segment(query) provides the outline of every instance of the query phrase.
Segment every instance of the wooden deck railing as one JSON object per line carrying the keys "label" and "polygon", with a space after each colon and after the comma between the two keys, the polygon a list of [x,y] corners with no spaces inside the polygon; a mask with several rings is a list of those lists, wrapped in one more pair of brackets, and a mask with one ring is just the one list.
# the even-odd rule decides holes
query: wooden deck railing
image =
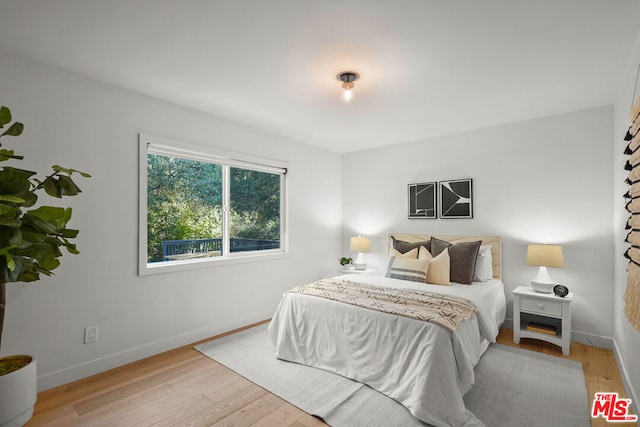
{"label": "wooden deck railing", "polygon": [[[222,239],[217,238],[215,239],[166,240],[162,242],[162,251],[163,261],[220,256],[223,250],[222,245]],[[231,238],[229,252],[241,252],[274,249],[280,248],[280,242],[276,240],[237,238]]]}

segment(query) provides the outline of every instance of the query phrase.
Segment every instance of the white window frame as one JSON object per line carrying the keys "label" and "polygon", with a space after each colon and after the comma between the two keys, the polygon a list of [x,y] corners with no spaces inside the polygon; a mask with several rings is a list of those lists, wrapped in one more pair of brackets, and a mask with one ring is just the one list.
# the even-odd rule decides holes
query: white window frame
{"label": "white window frame", "polygon": [[[288,257],[288,178],[286,162],[222,150],[215,148],[142,133],[139,136],[139,236],[138,275],[146,275],[189,270],[208,267],[283,258]],[[147,245],[148,241],[147,218],[147,157],[149,153],[220,164],[227,179],[223,179],[223,256],[216,257],[175,261],[167,261],[152,263],[147,263]],[[230,233],[229,228],[229,208],[230,196],[228,175],[231,167],[236,167],[258,171],[279,174],[281,178],[280,187],[280,249],[275,249],[233,253],[229,252]]]}

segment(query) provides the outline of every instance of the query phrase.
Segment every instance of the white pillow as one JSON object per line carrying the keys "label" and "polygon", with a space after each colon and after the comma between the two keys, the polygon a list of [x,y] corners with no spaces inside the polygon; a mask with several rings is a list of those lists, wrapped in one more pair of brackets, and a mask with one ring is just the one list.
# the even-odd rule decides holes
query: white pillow
{"label": "white pillow", "polygon": [[424,246],[420,246],[418,258],[430,261],[426,276],[426,282],[431,284],[444,285],[451,285],[450,278],[450,258],[448,248],[446,248],[434,258],[428,250]]}
{"label": "white pillow", "polygon": [[474,274],[473,281],[481,282],[485,282],[493,278],[493,270],[491,249],[491,245],[481,245],[476,260],[476,265]]}

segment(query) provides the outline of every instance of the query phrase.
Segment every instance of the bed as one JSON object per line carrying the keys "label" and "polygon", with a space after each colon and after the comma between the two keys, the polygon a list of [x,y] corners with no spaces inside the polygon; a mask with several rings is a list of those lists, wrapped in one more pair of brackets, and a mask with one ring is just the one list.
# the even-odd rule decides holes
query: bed
{"label": "bed", "polygon": [[[453,282],[448,286],[407,280],[402,276],[385,274],[345,274],[313,283],[324,291],[325,287],[349,288],[382,289],[384,294],[391,292],[408,293],[433,293],[435,299],[469,300],[476,309],[452,327],[389,311],[385,308],[381,311],[305,293],[308,286],[298,287],[284,294],[269,326],[269,333],[277,358],[326,370],[366,384],[401,403],[418,419],[435,426],[468,426],[483,425],[464,405],[463,396],[474,383],[474,368],[490,343],[495,341],[506,312],[504,286],[501,280],[501,242],[498,237],[476,236],[441,236],[394,234],[389,236],[389,265],[385,272],[389,274],[400,258],[411,258],[413,248],[404,252],[398,251],[420,243],[416,248],[422,257],[421,247],[426,241],[451,244],[440,258],[433,256],[430,262],[436,272],[436,259],[442,259],[445,252],[452,257],[459,252],[458,248],[480,244],[473,264],[480,263],[480,253],[484,254],[483,262],[485,274],[489,263],[488,277],[473,277],[484,280],[463,284]],[[449,269],[458,268],[451,257]]]}

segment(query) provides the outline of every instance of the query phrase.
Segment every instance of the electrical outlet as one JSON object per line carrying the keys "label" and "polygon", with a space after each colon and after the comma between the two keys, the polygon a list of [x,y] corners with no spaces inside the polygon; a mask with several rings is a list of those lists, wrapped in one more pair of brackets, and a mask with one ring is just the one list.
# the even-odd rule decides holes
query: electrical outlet
{"label": "electrical outlet", "polygon": [[98,327],[96,326],[91,326],[93,327],[88,327],[84,329],[84,344],[92,343],[97,342],[98,336]]}

